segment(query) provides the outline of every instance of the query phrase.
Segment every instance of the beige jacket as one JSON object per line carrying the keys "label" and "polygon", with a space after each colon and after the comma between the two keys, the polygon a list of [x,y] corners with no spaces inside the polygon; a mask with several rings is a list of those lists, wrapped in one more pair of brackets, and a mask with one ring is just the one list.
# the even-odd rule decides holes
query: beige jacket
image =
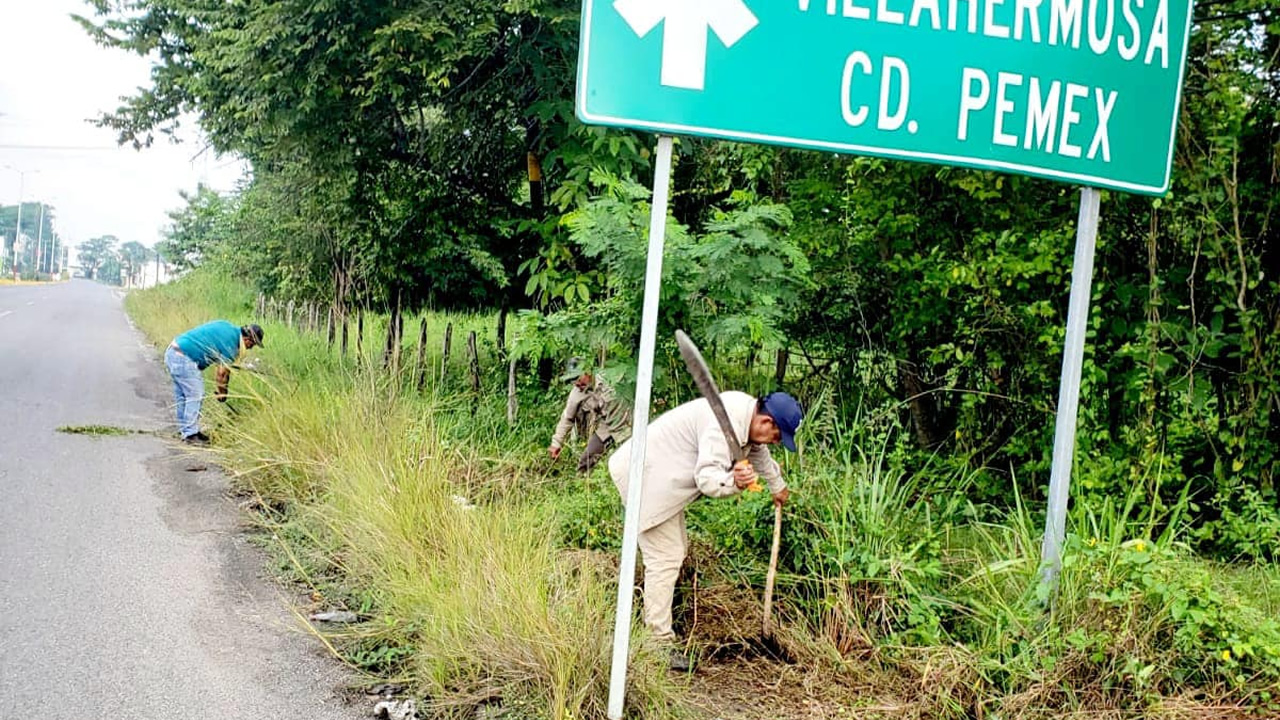
{"label": "beige jacket", "polygon": [[588,427],[593,420],[596,424],[594,433],[602,442],[612,438],[617,443],[623,442],[629,434],[630,425],[629,410],[617,397],[611,386],[596,377],[594,386],[584,391],[575,386],[572,387],[564,410],[554,432],[550,447],[561,448],[570,430],[581,416],[585,418]]}
{"label": "beige jacket", "polygon": [[[702,398],[681,405],[665,413],[652,422],[648,427],[640,516],[640,532],[666,521],[702,495],[719,498],[740,493],[733,480],[731,460],[727,443],[708,402]],[[781,492],[786,486],[779,469],[766,446],[748,443],[748,432],[757,399],[743,392],[731,391],[720,394],[736,434],[756,472],[766,481],[772,495]],[[629,440],[618,447],[609,460],[609,471],[625,503],[627,497],[632,444]]]}

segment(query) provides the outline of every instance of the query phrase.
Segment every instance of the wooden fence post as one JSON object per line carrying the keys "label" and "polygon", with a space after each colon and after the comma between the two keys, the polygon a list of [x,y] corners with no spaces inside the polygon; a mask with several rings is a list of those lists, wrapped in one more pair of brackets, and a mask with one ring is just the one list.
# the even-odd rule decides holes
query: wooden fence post
{"label": "wooden fence post", "polygon": [[428,337],[428,327],[427,316],[424,312],[420,319],[420,328],[416,367],[415,371],[416,377],[416,388],[420,393],[423,389],[425,384],[426,374],[426,345]]}
{"label": "wooden fence post", "polygon": [[447,376],[447,369],[451,345],[451,338],[453,326],[452,321],[447,324],[443,342],[441,368],[441,380],[443,381]]}
{"label": "wooden fence post", "polygon": [[516,377],[516,373],[517,359],[513,354],[508,361],[508,376],[507,419],[509,427],[515,427],[517,419],[518,405],[516,390],[517,388]]}
{"label": "wooden fence post", "polygon": [[357,364],[362,364],[363,360],[363,348],[362,348],[364,324],[363,309],[359,308],[357,311],[357,322],[356,345],[355,351]]}
{"label": "wooden fence post", "polygon": [[506,354],[505,341],[508,308],[504,305],[500,310],[497,323],[496,336],[496,345],[499,358],[505,358]]}
{"label": "wooden fence post", "polygon": [[386,339],[384,347],[383,368],[395,374],[399,372],[402,328],[402,320],[399,303],[393,309],[388,319]]}
{"label": "wooden fence post", "polygon": [[783,387],[783,383],[785,379],[789,357],[788,351],[784,349],[780,349],[777,351],[775,371],[775,387],[779,388]]}
{"label": "wooden fence post", "polygon": [[349,319],[345,307],[341,315],[341,344],[340,355],[344,360],[348,354],[349,334]]}
{"label": "wooden fence post", "polygon": [[475,331],[471,331],[468,336],[468,347],[470,358],[471,375],[473,392],[479,394],[481,384],[480,369],[477,345],[477,337]]}

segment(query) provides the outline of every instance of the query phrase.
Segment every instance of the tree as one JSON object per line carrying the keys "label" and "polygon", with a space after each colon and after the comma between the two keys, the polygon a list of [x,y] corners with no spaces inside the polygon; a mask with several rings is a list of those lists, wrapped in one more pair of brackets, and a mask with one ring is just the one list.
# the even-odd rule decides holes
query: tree
{"label": "tree", "polygon": [[[151,85],[100,122],[119,131],[121,141],[143,146],[171,130],[184,111],[195,111],[217,150],[239,152],[254,164],[256,184],[273,173],[316,180],[294,184],[301,196],[314,191],[316,199],[298,205],[318,207],[320,198],[343,197],[342,224],[332,226],[331,239],[345,249],[329,254],[332,259],[358,255],[374,300],[415,305],[429,299],[475,303],[507,285],[518,264],[538,250],[525,242],[510,242],[528,153],[547,157],[576,124],[572,119],[572,67],[576,59],[576,1],[552,0],[515,5],[494,0],[462,6],[437,0],[426,3],[265,2],[209,3],[202,0],[94,0],[98,22],[80,18],[87,30],[103,44],[160,57]],[[333,297],[351,288],[335,265]]]}
{"label": "tree", "polygon": [[122,245],[117,254],[120,262],[123,284],[130,287],[138,285],[141,280],[141,274],[145,265],[154,255],[152,251],[137,241],[129,241]]}
{"label": "tree", "polygon": [[120,256],[117,251],[112,251],[105,256],[96,274],[95,280],[105,284],[119,286],[124,284],[124,272]]}
{"label": "tree", "polygon": [[232,241],[229,235],[230,217],[235,208],[235,198],[223,196],[202,183],[198,185],[195,193],[179,192],[185,206],[167,213],[172,223],[163,231],[164,238],[157,249],[179,269],[187,269],[199,265],[214,246]]}
{"label": "tree", "polygon": [[[104,235],[81,243],[77,255],[77,260],[87,279],[99,279],[98,274],[100,269],[109,261],[118,269],[118,261],[115,257],[115,246],[119,239],[112,235]],[[118,285],[118,272],[115,278]]]}

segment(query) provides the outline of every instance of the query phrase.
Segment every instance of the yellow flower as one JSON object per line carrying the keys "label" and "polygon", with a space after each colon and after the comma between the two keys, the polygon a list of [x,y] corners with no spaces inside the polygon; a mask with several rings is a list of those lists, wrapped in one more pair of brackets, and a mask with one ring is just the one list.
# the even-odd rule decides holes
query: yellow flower
{"label": "yellow flower", "polygon": [[1145,543],[1141,540],[1139,540],[1134,545],[1135,549],[1139,552],[1144,552],[1146,549]]}
{"label": "yellow flower", "polygon": [[1229,661],[1231,658],[1231,652],[1228,648],[1228,650],[1223,650],[1221,656],[1223,661]]}
{"label": "yellow flower", "polygon": [[1096,547],[1098,543],[1098,542],[1097,538],[1090,538],[1087,543],[1089,547]]}

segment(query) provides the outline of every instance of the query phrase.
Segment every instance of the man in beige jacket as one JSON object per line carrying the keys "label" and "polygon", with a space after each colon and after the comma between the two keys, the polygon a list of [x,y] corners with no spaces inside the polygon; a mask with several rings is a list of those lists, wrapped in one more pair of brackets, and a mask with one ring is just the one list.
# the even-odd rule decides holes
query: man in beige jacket
{"label": "man in beige jacket", "polygon": [[[732,464],[728,444],[707,400],[700,399],[685,403],[658,417],[648,428],[640,514],[638,546],[645,565],[643,617],[655,641],[673,642],[672,605],[675,585],[688,548],[684,508],[703,495],[718,498],[734,496],[763,477],[776,504],[785,504],[790,493],[766,445],[780,443],[789,450],[795,451],[794,435],[803,420],[803,409],[788,393],[776,392],[758,399],[741,392],[731,391],[720,394],[737,437],[743,444],[749,463]],[[631,445],[627,440],[609,459],[609,472],[625,503],[629,484]],[[688,669],[688,661],[682,654],[672,652],[672,669]]]}

